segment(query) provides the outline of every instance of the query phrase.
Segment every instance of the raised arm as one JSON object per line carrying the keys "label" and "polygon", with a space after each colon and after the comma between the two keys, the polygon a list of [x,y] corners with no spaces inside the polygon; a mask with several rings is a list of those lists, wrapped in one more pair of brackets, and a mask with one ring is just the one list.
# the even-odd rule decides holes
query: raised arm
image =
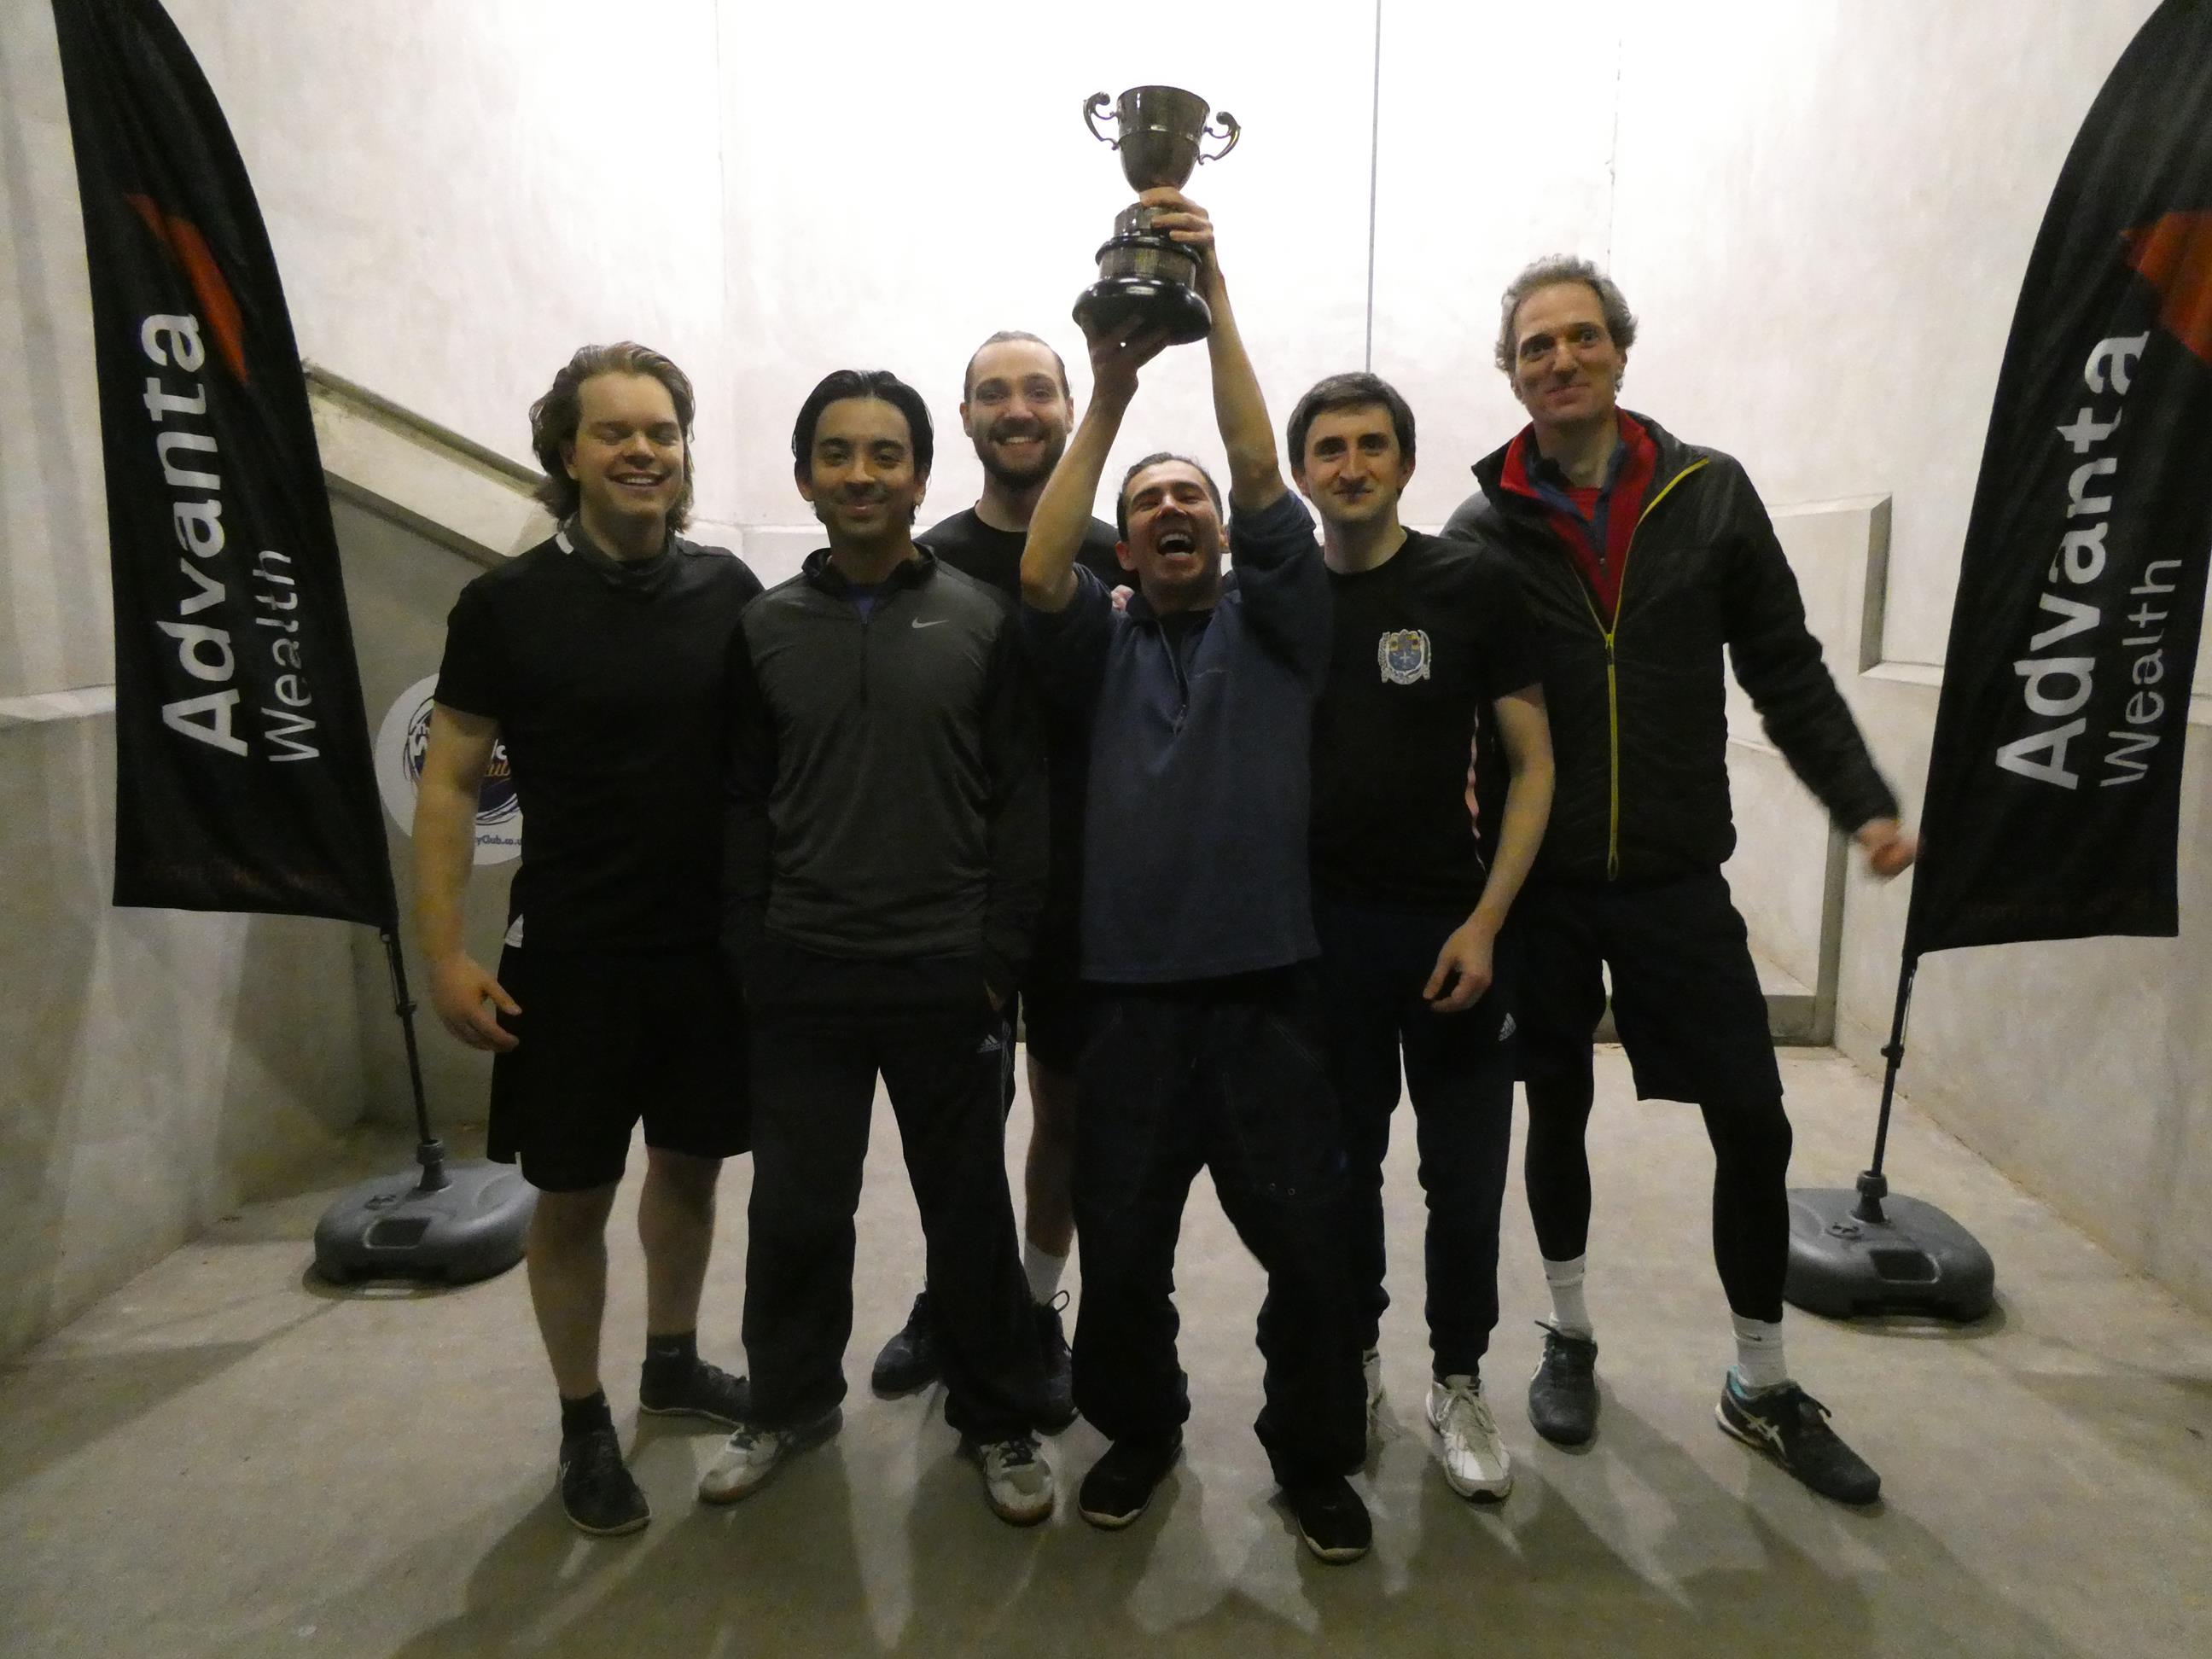
{"label": "raised arm", "polygon": [[1033,609],[1054,615],[1066,610],[1078,589],[1074,571],[1108,457],[1138,385],[1137,372],[1165,346],[1165,337],[1156,330],[1135,329],[1125,333],[1089,335],[1088,342],[1094,384],[1090,403],[1032,513],[1020,568],[1023,599]]}
{"label": "raised arm", "polygon": [[429,965],[432,1004],[441,1021],[457,1039],[477,1049],[506,1050],[516,1046],[517,1038],[500,1026],[489,1003],[510,1014],[521,1012],[492,975],[463,948],[465,889],[474,860],[476,818],[479,788],[499,738],[496,720],[434,703],[417,793],[413,832],[417,943]]}
{"label": "raised arm", "polygon": [[1163,210],[1154,224],[1196,253],[1200,263],[1199,292],[1213,315],[1208,343],[1217,422],[1228,458],[1231,504],[1239,513],[1257,512],[1270,506],[1287,492],[1275,439],[1260,386],[1240,336],[1218,261],[1212,222],[1204,210],[1176,190],[1162,187],[1144,192],[1139,198],[1143,204]]}

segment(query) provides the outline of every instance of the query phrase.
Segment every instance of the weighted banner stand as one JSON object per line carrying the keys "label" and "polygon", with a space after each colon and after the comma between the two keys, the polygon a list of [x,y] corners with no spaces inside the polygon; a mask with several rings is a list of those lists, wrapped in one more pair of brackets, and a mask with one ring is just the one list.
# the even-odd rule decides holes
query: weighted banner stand
{"label": "weighted banner stand", "polygon": [[1871,1166],[1859,1175],[1855,1189],[1796,1188],[1789,1192],[1790,1242],[1784,1289],[1786,1300],[1810,1312],[1839,1319],[1884,1313],[1917,1314],[1961,1322],[1980,1319],[1993,1305],[1995,1272],[1990,1255],[1961,1224],[1933,1204],[1891,1193],[1883,1169],[1896,1082],[1905,1050],[1904,1037],[1918,957],[1909,953],[1902,958],[1891,1037],[1882,1051],[1886,1065]]}
{"label": "weighted banner stand", "polygon": [[463,1284],[496,1275],[520,1261],[537,1195],[515,1167],[479,1160],[448,1164],[443,1146],[430,1127],[409,990],[396,927],[380,930],[404,1039],[418,1135],[418,1173],[375,1177],[349,1190],[322,1215],[315,1232],[315,1265],[320,1276],[337,1284],[395,1278]]}

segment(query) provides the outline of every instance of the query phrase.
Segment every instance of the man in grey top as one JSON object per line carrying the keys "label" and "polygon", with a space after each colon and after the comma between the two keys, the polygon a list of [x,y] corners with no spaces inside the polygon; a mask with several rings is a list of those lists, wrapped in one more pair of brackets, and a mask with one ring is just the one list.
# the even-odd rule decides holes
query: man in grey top
{"label": "man in grey top", "polygon": [[1002,1009],[1024,967],[1045,882],[1045,785],[1034,709],[1012,616],[1000,597],[914,546],[909,532],[932,459],[930,421],[919,393],[885,372],[847,371],[825,377],[803,405],[793,438],[796,478],[830,538],[797,576],[765,593],[730,652],[725,936],[761,1034],[750,1058],[757,1109],[744,1336],[755,1372],[750,1413],[700,1484],[702,1499],[731,1502],[753,1492],[794,1451],[838,1426],[851,1322],[855,1212],[878,1074],[896,1110],[927,1244],[926,1273],[938,1310],[947,1419],[982,1466],[988,1502],[1004,1520],[1030,1525],[1050,1514],[1054,1486],[1031,1436],[1042,1376],[1003,1166],[1000,1079],[1008,1041]]}

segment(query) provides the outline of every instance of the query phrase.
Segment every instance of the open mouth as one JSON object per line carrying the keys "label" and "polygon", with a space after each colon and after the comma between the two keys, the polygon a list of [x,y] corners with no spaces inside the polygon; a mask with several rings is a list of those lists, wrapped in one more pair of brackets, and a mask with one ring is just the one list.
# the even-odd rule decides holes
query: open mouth
{"label": "open mouth", "polygon": [[621,488],[634,490],[652,490],[659,489],[665,483],[667,475],[642,473],[614,474],[613,482]]}
{"label": "open mouth", "polygon": [[1198,541],[1194,532],[1187,528],[1178,527],[1161,532],[1155,539],[1155,549],[1163,557],[1194,556],[1198,550]]}

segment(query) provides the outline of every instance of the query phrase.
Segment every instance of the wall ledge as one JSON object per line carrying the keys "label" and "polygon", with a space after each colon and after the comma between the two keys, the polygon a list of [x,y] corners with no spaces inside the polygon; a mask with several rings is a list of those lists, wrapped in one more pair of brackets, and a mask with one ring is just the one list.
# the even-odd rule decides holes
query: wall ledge
{"label": "wall ledge", "polygon": [[112,684],[68,689],[0,700],[0,729],[95,717],[113,713],[116,687]]}

